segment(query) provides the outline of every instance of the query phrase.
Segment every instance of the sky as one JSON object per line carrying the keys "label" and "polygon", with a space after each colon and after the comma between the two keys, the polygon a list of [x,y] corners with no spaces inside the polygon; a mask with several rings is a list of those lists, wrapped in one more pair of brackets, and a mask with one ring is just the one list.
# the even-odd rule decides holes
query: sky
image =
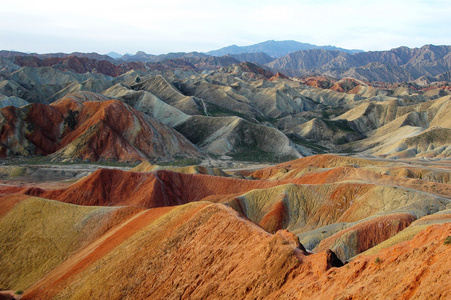
{"label": "sky", "polygon": [[234,44],[244,46],[270,40],[291,40],[318,45],[331,45],[348,49],[375,50],[387,50],[401,46],[420,47],[426,44],[451,45],[451,6],[448,0],[381,0],[377,1],[337,0],[183,0],[80,0],[72,1],[38,0],[0,0],[0,50],[14,50],[23,52],[54,53],[89,52],[106,53],[113,51],[123,54],[141,51],[152,54],[159,54],[171,52],[205,52]]}

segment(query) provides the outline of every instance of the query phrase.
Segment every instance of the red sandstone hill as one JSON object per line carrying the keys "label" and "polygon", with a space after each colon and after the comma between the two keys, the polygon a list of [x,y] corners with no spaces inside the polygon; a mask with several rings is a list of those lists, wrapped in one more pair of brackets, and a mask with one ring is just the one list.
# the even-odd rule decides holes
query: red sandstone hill
{"label": "red sandstone hill", "polygon": [[323,75],[318,75],[316,76],[304,76],[300,77],[300,82],[304,84],[315,88],[328,89],[333,86],[336,82],[337,80],[330,77],[322,76]]}
{"label": "red sandstone hill", "polygon": [[0,110],[1,117],[0,130],[0,155],[4,157],[15,155],[51,155],[52,159],[63,160],[87,160],[91,161],[104,160],[135,161],[150,159],[170,159],[176,155],[184,157],[199,157],[203,155],[188,140],[171,128],[117,100],[108,100],[104,96],[92,93],[85,92],[69,95],[49,105],[41,104],[31,104],[20,108],[9,106]]}
{"label": "red sandstone hill", "polygon": [[276,73],[276,74],[269,79],[269,81],[275,81],[279,79],[289,79],[289,77],[288,77],[283,74],[279,72]]}
{"label": "red sandstone hill", "polygon": [[[247,192],[253,189],[273,187],[280,184],[279,182],[270,182],[228,178],[198,174],[185,174],[162,170],[154,172],[134,172],[109,169],[99,169],[91,175],[64,189],[54,190],[44,190],[36,188],[22,189],[25,194],[81,205],[113,206],[124,205],[137,205],[147,208],[179,205],[199,201],[209,196],[216,195],[227,195]],[[14,192],[18,189],[3,190],[3,192]]]}

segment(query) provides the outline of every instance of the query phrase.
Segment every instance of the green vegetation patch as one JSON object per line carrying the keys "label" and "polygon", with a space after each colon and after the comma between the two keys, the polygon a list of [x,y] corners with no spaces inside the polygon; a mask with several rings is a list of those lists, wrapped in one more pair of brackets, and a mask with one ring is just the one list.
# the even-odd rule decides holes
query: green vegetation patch
{"label": "green vegetation patch", "polygon": [[329,150],[325,147],[309,141],[306,139],[298,135],[293,133],[288,133],[290,134],[286,134],[288,138],[298,145],[301,145],[310,148],[320,154],[325,153]]}
{"label": "green vegetation patch", "polygon": [[77,111],[69,110],[68,113],[67,117],[64,120],[64,125],[68,127],[71,131],[75,130],[76,126],[77,126],[78,122],[79,111]]}
{"label": "green vegetation patch", "polygon": [[[8,158],[0,161],[5,165],[23,166],[24,165],[96,165],[105,166],[128,167],[134,167],[140,164],[141,161],[128,162],[118,161],[106,161],[102,160],[96,161],[85,161],[81,160],[67,161],[52,161],[50,157],[42,156],[33,156],[29,157]],[[18,169],[15,176],[21,176],[19,169]]]}
{"label": "green vegetation patch", "polygon": [[338,146],[339,145],[342,145],[347,143],[348,141],[348,140],[345,136],[341,136],[343,137],[338,138],[336,142]]}
{"label": "green vegetation patch", "polygon": [[211,116],[216,117],[235,116],[248,120],[249,118],[250,117],[243,114],[217,105],[212,103],[206,102],[207,110],[208,115]]}
{"label": "green vegetation patch", "polygon": [[11,178],[18,177],[25,175],[26,171],[26,169],[22,167],[18,166],[14,166],[11,170],[9,174],[10,179]]}

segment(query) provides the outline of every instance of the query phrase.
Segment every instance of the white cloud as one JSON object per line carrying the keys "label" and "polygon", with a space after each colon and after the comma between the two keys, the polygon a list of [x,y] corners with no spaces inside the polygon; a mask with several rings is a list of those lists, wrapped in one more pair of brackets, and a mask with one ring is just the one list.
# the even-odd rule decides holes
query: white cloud
{"label": "white cloud", "polygon": [[111,1],[82,0],[68,3],[50,0],[33,1],[23,0],[0,0],[2,5],[0,13],[0,49],[16,49],[22,51],[54,52],[93,51],[104,53],[112,50],[124,53],[142,50],[154,54],[175,51],[205,51],[233,44],[246,45],[271,39],[278,40],[289,39],[321,45],[329,44],[342,47],[369,50],[382,50],[404,45],[412,47],[430,43],[437,44],[451,44],[451,22],[449,18],[451,9],[447,1],[397,0],[364,1],[350,0],[314,0],[248,1],[239,0],[220,1],[195,0],[187,1],[175,0],[157,1],[153,0]]}

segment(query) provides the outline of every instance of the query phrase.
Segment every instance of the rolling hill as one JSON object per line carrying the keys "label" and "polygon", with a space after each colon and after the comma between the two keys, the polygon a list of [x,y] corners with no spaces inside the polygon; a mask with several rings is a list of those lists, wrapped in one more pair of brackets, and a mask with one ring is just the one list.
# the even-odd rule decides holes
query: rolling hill
{"label": "rolling hill", "polygon": [[[445,163],[407,165],[380,159],[371,160],[345,156],[317,155],[246,173],[248,180],[213,175],[180,173],[140,166],[140,172],[100,169],[87,177],[60,189],[2,185],[0,189],[0,203],[3,213],[0,217],[1,264],[6,271],[0,275],[0,288],[25,291],[22,299],[85,298],[93,297],[158,299],[185,296],[195,299],[214,297],[244,297],[278,299],[349,297],[360,299],[379,296],[381,291],[390,299],[416,297],[420,299],[449,296],[449,246],[446,241],[451,235],[450,167]],[[384,280],[396,277],[403,280]]]}

